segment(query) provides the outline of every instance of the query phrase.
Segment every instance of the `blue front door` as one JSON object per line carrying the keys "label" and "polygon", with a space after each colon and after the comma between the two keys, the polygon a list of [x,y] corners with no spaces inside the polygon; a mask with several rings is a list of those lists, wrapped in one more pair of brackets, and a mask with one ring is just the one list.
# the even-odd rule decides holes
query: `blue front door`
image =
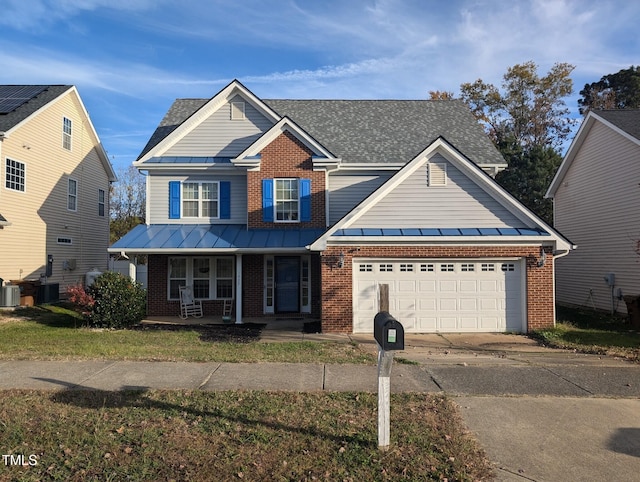
{"label": "blue front door", "polygon": [[275,311],[280,313],[295,312],[300,312],[299,298],[300,292],[300,257],[283,257],[275,257]]}

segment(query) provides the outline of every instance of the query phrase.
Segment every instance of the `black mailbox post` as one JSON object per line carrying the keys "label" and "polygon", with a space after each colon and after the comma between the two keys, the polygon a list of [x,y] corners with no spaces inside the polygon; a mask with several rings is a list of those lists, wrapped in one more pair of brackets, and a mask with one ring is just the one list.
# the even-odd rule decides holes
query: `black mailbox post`
{"label": "black mailbox post", "polygon": [[374,336],[381,349],[385,351],[394,350],[404,350],[404,330],[402,324],[387,312],[381,310],[374,318]]}

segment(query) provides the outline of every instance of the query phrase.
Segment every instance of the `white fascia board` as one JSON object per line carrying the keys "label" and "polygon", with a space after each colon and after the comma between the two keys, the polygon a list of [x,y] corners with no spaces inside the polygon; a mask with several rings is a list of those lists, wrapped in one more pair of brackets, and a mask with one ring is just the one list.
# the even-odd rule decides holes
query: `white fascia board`
{"label": "white fascia board", "polygon": [[227,171],[231,173],[237,173],[238,169],[233,165],[220,165],[185,163],[168,164],[166,163],[147,163],[143,165],[136,166],[138,170],[151,171],[174,171],[178,170],[183,171],[201,171],[205,170],[216,171]]}
{"label": "white fascia board", "polygon": [[267,117],[271,118],[276,123],[280,118],[275,112],[238,81],[234,80],[208,101],[173,131],[163,139],[140,159],[134,162],[134,166],[138,167],[147,160],[153,157],[161,157],[163,153],[173,146],[225,104],[234,96],[239,94]]}
{"label": "white fascia board", "polygon": [[388,170],[396,171],[400,169],[406,165],[406,163],[342,163],[339,168],[339,170],[343,171],[374,171],[379,170],[390,171]]}

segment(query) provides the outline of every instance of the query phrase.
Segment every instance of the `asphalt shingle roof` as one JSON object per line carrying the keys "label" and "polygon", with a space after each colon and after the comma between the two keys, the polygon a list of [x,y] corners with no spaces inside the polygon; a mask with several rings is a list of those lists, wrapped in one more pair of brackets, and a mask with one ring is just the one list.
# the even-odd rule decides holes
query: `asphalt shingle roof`
{"label": "asphalt shingle roof", "polygon": [[[408,162],[439,137],[443,137],[476,164],[505,164],[505,161],[466,106],[461,100],[434,101],[430,100],[271,100],[265,99],[265,103],[280,115],[289,117],[317,141],[345,163],[363,163]],[[206,103],[210,99],[177,99],[173,104],[141,153],[139,159]]]}
{"label": "asphalt shingle roof", "polygon": [[39,109],[55,99],[73,87],[70,85],[48,85],[44,86],[44,90],[11,112],[4,114],[0,114],[0,132],[6,132],[17,125]]}
{"label": "asphalt shingle roof", "polygon": [[617,109],[613,110],[599,110],[593,112],[635,138],[640,140],[640,109]]}

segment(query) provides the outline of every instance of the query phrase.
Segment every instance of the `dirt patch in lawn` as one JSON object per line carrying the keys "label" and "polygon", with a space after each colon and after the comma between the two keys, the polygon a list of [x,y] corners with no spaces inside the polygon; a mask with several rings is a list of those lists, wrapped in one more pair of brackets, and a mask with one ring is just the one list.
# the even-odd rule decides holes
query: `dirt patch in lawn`
{"label": "dirt patch in lawn", "polygon": [[207,325],[184,325],[162,324],[152,324],[147,323],[137,326],[131,329],[142,331],[195,331],[199,333],[201,341],[212,342],[221,342],[248,343],[259,340],[264,324],[248,323],[238,325],[234,324],[224,325],[215,324]]}

